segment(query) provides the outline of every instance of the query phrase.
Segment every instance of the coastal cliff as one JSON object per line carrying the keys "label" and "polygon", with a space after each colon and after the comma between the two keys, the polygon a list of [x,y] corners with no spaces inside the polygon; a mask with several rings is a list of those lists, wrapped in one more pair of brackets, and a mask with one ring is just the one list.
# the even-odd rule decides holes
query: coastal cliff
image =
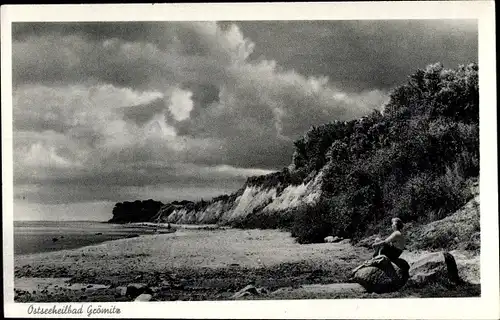
{"label": "coastal cliff", "polygon": [[[241,223],[254,214],[269,216],[279,214],[302,205],[313,205],[318,201],[321,195],[321,187],[323,179],[323,172],[321,171],[310,179],[295,185],[290,179],[290,171],[286,169],[282,171],[265,176],[249,179],[240,190],[230,195],[217,197],[210,201],[193,203],[193,202],[182,204],[171,203],[163,206],[151,220],[155,222],[166,222],[182,224],[214,224],[233,225]],[[277,180],[270,185],[265,183],[273,180]]]}

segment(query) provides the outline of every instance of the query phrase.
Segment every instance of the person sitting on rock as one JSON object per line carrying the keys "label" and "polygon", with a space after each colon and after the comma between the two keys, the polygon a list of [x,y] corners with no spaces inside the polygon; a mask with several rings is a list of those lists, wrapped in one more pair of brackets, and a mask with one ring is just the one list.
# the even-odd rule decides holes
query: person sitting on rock
{"label": "person sitting on rock", "polygon": [[387,256],[391,260],[398,259],[405,247],[405,239],[403,233],[402,235],[403,224],[402,220],[398,218],[391,219],[393,232],[389,237],[384,240],[377,241],[371,246],[376,249],[373,257],[381,255]]}

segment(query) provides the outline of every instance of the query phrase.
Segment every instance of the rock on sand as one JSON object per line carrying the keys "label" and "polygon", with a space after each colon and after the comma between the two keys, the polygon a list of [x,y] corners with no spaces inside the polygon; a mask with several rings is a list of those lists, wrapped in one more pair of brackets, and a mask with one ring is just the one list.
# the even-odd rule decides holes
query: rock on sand
{"label": "rock on sand", "polygon": [[139,301],[146,302],[151,300],[152,299],[152,295],[150,294],[141,294],[133,301]]}
{"label": "rock on sand", "polygon": [[406,261],[402,259],[398,259],[394,261],[389,260],[386,256],[381,255],[367,261],[354,270],[351,281],[361,284],[368,292],[383,293],[397,291],[405,284],[409,277],[409,271],[410,267]]}
{"label": "rock on sand", "polygon": [[462,282],[458,274],[458,268],[454,257],[449,252],[443,251],[445,252],[436,252],[424,254],[416,261],[412,263],[409,273],[410,273],[410,279],[413,283],[418,284],[433,282],[439,282],[452,283],[456,284]]}

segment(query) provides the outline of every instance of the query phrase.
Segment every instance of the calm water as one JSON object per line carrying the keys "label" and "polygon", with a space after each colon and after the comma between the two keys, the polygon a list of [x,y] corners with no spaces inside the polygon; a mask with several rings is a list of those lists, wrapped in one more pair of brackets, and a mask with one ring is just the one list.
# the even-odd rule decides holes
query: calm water
{"label": "calm water", "polygon": [[141,234],[150,234],[155,231],[151,228],[146,228],[137,226],[113,224],[93,221],[14,221],[14,254],[23,254],[71,249],[90,245],[106,241],[119,239]]}

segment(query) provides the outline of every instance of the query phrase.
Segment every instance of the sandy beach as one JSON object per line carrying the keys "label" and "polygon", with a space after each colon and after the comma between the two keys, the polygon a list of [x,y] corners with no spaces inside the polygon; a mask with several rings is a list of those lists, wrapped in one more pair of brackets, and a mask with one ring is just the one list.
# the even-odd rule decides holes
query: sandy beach
{"label": "sandy beach", "polygon": [[[77,249],[15,256],[16,288],[31,292],[31,294],[15,295],[19,301],[60,301],[60,299],[83,300],[96,298],[81,290],[74,290],[74,295],[62,289],[64,286],[61,282],[53,293],[48,292],[49,285],[41,285],[42,291],[47,287],[47,292],[33,292],[42,278],[65,278],[65,283],[101,284],[109,286],[109,292],[113,292],[107,299],[116,302],[113,289],[136,281],[156,286],[163,281],[170,281],[177,289],[164,296],[164,300],[193,299],[224,299],[251,282],[272,289],[303,284],[339,282],[345,279],[351,269],[369,256],[369,252],[363,248],[355,248],[347,244],[330,244],[298,245],[288,233],[271,230],[197,230],[183,229],[171,234],[145,235],[135,238],[117,240]],[[29,287],[30,280],[34,285]]]}
{"label": "sandy beach", "polygon": [[[15,256],[15,273],[16,301],[22,302],[35,301],[129,301],[118,291],[124,286],[134,283],[142,283],[157,290],[154,296],[156,301],[181,300],[219,300],[230,299],[233,294],[249,284],[266,288],[271,294],[259,298],[293,299],[298,298],[336,298],[349,297],[349,293],[325,290],[329,287],[307,287],[307,285],[325,285],[346,282],[351,270],[372,255],[368,249],[353,246],[348,243],[330,243],[303,245],[297,244],[289,233],[272,230],[242,230],[238,229],[214,230],[179,229],[176,233],[166,234],[144,235],[134,238],[116,240],[76,249]],[[398,297],[416,294],[404,291],[382,295],[351,293],[351,297]]]}

